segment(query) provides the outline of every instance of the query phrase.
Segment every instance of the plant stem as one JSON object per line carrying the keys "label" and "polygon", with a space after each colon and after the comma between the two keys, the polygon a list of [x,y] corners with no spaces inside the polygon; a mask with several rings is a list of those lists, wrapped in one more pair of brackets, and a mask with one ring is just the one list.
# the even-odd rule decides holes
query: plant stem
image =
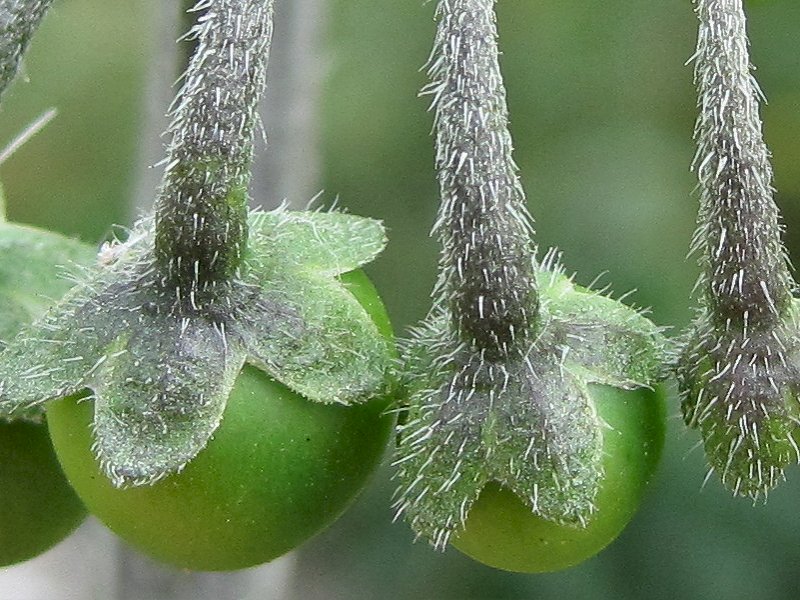
{"label": "plant stem", "polygon": [[436,158],[442,201],[435,229],[443,242],[442,273],[436,292],[440,302],[448,302],[457,336],[489,360],[497,360],[510,353],[522,351],[537,321],[538,298],[533,270],[532,224],[526,208],[524,195],[512,157],[512,141],[509,131],[505,90],[499,66],[494,0],[441,0],[437,9],[438,28],[429,68],[431,82],[423,92],[433,94],[435,114]]}
{"label": "plant stem", "polygon": [[698,91],[699,114],[695,132],[698,148],[694,163],[702,189],[697,244],[702,244],[705,294],[715,327],[755,331],[768,331],[777,325],[792,301],[791,291],[793,284],[780,234],[779,213],[773,199],[772,176],[769,153],[763,139],[759,109],[760,91],[751,73],[745,17],[741,0],[695,0],[696,10],[700,23],[696,56],[695,81]]}
{"label": "plant stem", "polygon": [[0,95],[4,92],[17,73],[20,61],[29,43],[31,38],[51,4],[53,0],[0,0]]}
{"label": "plant stem", "polygon": [[165,282],[186,293],[228,281],[238,270],[247,237],[247,199],[258,103],[265,86],[269,47],[272,33],[273,0],[201,0],[194,10],[209,10],[200,17],[193,31],[198,45],[186,73],[184,84],[176,99],[169,133],[172,139],[167,151],[167,166],[156,208],[155,256]]}

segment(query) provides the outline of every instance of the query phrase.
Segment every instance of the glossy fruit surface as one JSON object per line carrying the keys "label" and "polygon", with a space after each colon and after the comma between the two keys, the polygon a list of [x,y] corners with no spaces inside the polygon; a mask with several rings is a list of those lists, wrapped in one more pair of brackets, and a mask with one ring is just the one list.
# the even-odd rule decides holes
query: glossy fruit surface
{"label": "glossy fruit surface", "polygon": [[[66,398],[49,405],[48,421],[55,448],[69,479],[91,512],[129,543],[159,560],[193,570],[233,570],[266,562],[294,548],[335,520],[359,492],[370,474],[379,463],[393,427],[393,418],[385,413],[389,398],[379,398],[358,406],[327,405],[310,402],[252,366],[245,366],[237,379],[220,426],[205,449],[179,473],[148,486],[116,490],[99,469],[91,451],[93,403]],[[353,271],[341,279],[366,310],[384,335],[392,336],[388,318],[373,286],[361,271]]]}
{"label": "glossy fruit surface", "polygon": [[662,392],[643,389],[628,391],[593,384],[592,391],[600,417],[610,426],[604,432],[604,478],[596,500],[597,511],[584,529],[559,524],[539,518],[512,492],[498,485],[487,486],[471,509],[464,529],[451,544],[472,558],[490,566],[504,570],[529,573],[555,571],[577,564],[596,554],[616,538],[633,516],[658,463],[663,445],[665,409]]}
{"label": "glossy fruit surface", "polygon": [[86,510],[68,484],[52,448],[46,426],[21,421],[12,423],[0,422],[0,566],[12,564],[29,559],[45,551],[65,537],[85,518]]}

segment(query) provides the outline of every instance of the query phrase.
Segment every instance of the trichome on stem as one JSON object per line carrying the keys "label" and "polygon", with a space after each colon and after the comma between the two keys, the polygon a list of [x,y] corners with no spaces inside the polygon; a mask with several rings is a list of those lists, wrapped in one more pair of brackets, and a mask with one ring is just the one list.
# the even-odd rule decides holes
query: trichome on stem
{"label": "trichome on stem", "polygon": [[442,201],[435,228],[443,247],[433,307],[425,321],[415,330],[404,351],[405,371],[410,396],[395,462],[398,468],[397,512],[406,516],[415,531],[441,550],[466,523],[468,513],[487,483],[496,482],[515,493],[539,518],[580,527],[590,519],[603,473],[602,427],[588,385],[597,382],[627,388],[650,384],[660,370],[662,342],[657,328],[640,314],[607,298],[577,288],[560,270],[552,253],[538,266],[534,255],[533,228],[513,159],[505,90],[499,64],[494,0],[441,0],[436,8],[437,32],[429,64],[430,83],[423,91],[434,98],[436,159]]}
{"label": "trichome on stem", "polygon": [[783,467],[800,459],[800,453],[793,438],[797,425],[798,358],[797,308],[792,296],[795,286],[782,242],[778,208],[774,202],[770,156],[763,138],[759,106],[761,93],[751,71],[745,15],[741,0],[696,0],[695,6],[699,24],[697,48],[694,58],[699,114],[695,130],[697,149],[694,166],[700,185],[699,225],[693,243],[703,270],[698,287],[702,291],[701,310],[687,338],[678,366],[684,416],[689,426],[700,428],[711,468],[718,472],[724,485],[740,496],[763,497],[783,476]]}

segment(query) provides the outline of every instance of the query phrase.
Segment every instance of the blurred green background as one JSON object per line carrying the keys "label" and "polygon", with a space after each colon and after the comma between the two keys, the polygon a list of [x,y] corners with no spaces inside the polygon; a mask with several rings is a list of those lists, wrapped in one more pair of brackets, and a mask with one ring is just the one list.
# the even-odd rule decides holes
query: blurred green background
{"label": "blurred green background", "polygon": [[[577,281],[589,284],[597,275],[618,294],[635,289],[629,301],[651,307],[654,320],[677,333],[691,318],[690,292],[697,275],[695,260],[685,258],[696,214],[695,182],[688,168],[693,155],[694,94],[687,59],[693,54],[696,23],[689,0],[644,1],[502,0],[497,10],[516,153],[542,248],[558,246],[568,271],[577,271]],[[612,546],[591,561],[567,572],[531,577],[486,569],[455,552],[433,553],[424,542],[415,544],[405,523],[391,524],[389,468],[385,469],[355,506],[340,522],[302,549],[297,583],[306,598],[552,598],[589,599],[796,598],[800,555],[800,472],[789,469],[789,481],[773,493],[767,506],[729,497],[713,476],[704,487],[705,466],[697,434],[683,429],[673,392],[665,458],[658,477],[635,520]],[[10,217],[99,243],[114,223],[126,224],[135,183],[147,165],[137,164],[147,67],[156,42],[146,14],[163,0],[60,0],[46,20],[26,60],[25,75],[9,90],[0,109],[0,146],[51,105],[60,109],[58,118],[0,167]],[[437,202],[427,100],[416,97],[433,34],[433,3],[418,1],[330,0],[326,49],[328,61],[321,115],[325,198],[337,196],[351,212],[383,219],[390,231],[390,248],[368,271],[380,289],[399,333],[425,315],[436,269],[437,244],[428,238]],[[777,200],[783,212],[791,257],[800,258],[800,8],[797,0],[764,0],[747,4],[754,64],[769,103],[763,110],[766,137],[774,156]]]}

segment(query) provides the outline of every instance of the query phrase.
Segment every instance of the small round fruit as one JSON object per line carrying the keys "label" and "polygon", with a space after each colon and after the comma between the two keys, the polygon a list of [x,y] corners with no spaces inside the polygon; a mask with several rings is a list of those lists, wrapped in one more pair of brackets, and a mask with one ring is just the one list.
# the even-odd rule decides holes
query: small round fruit
{"label": "small round fruit", "polygon": [[562,525],[537,517],[513,492],[496,484],[488,485],[470,510],[464,530],[452,540],[452,545],[475,560],[496,568],[510,571],[530,573],[555,571],[575,565],[593,556],[616,538],[635,513],[648,483],[652,477],[659,460],[664,440],[665,407],[662,392],[644,389],[629,391],[594,384],[591,389],[600,416],[609,426],[603,433],[604,465],[605,474],[596,499],[596,511],[585,528]]}
{"label": "small round fruit", "polygon": [[0,421],[0,567],[27,560],[47,550],[71,533],[85,517],[86,510],[65,478],[52,447],[46,426],[22,421],[10,423]]}
{"label": "small round fruit", "polygon": [[[53,442],[68,478],[91,512],[129,543],[157,559],[184,568],[210,571],[239,569],[269,561],[289,551],[334,521],[356,496],[381,460],[395,421],[386,411],[388,398],[381,398],[353,407],[312,403],[256,368],[246,365],[238,376],[225,410],[223,421],[208,444],[179,474],[174,474],[150,486],[115,489],[100,470],[91,452],[93,403],[68,398],[52,403],[48,409],[48,421]],[[388,318],[373,286],[361,271],[343,275],[342,281],[365,308],[384,335],[391,336]]]}

